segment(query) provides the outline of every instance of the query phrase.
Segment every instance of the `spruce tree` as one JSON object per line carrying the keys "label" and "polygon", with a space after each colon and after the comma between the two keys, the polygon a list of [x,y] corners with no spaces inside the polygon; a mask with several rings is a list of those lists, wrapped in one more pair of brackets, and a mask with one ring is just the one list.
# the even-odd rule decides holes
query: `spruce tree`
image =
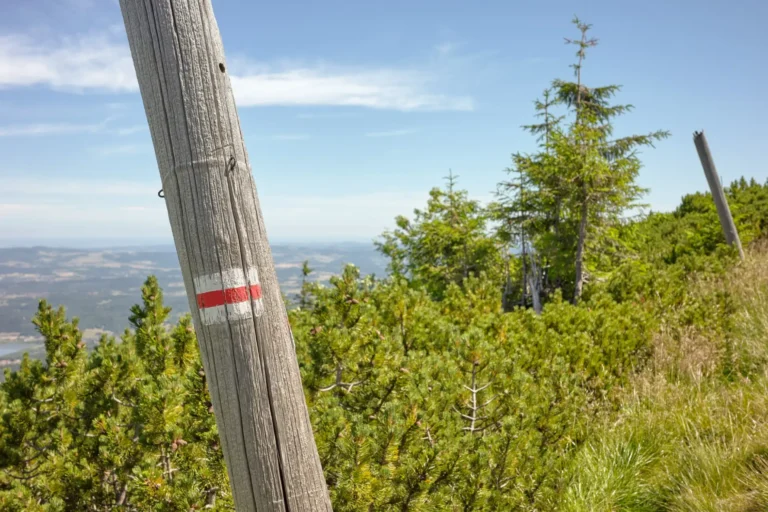
{"label": "spruce tree", "polygon": [[[526,212],[524,220],[514,219],[515,224],[525,225],[535,251],[546,259],[547,281],[565,290],[576,303],[581,297],[587,272],[586,267],[592,256],[615,243],[610,229],[624,222],[626,212],[636,206],[644,190],[635,183],[641,164],[637,151],[669,136],[667,131],[656,131],[648,134],[613,137],[613,123],[615,118],[631,111],[633,107],[628,104],[612,105],[609,100],[621,90],[619,85],[588,87],[583,83],[583,67],[587,49],[597,45],[597,40],[586,37],[591,26],[575,18],[574,22],[581,36],[576,40],[566,39],[566,43],[578,46],[577,61],[573,66],[575,81],[554,80],[551,86],[553,101],[549,101],[550,94],[545,92],[545,100],[536,104],[544,119],[543,123],[525,128],[544,138],[543,145],[535,155],[514,155],[514,170],[524,175],[529,191],[524,199],[515,180],[500,182],[502,192],[512,191],[510,202],[516,210]],[[556,105],[563,105],[570,115],[566,118],[556,116],[551,110]],[[563,119],[568,119],[569,125],[563,126]]]}
{"label": "spruce tree", "polygon": [[412,221],[403,216],[396,217],[396,229],[384,233],[376,243],[377,249],[390,259],[388,269],[393,275],[407,277],[415,285],[424,287],[436,298],[440,298],[451,283],[460,284],[470,276],[484,272],[501,284],[502,278],[502,265],[497,243],[488,228],[491,219],[490,214],[479,202],[468,198],[467,192],[456,187],[458,177],[450,173],[446,180],[446,188],[432,188],[426,209],[415,209]]}

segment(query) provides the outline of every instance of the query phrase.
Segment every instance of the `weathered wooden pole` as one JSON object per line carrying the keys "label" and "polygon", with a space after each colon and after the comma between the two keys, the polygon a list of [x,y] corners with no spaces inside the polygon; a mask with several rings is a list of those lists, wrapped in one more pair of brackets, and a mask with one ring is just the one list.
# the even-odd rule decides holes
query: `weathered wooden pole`
{"label": "weathered wooden pole", "polygon": [[119,0],[158,163],[168,214],[193,317],[237,511],[315,512],[332,510],[309,418],[284,303],[281,296],[228,75],[222,43],[210,0]]}
{"label": "weathered wooden pole", "polygon": [[701,132],[694,132],[694,142],[707,180],[714,200],[720,221],[726,240],[729,245],[736,245],[742,260],[744,260],[744,254],[740,239],[727,202],[706,138],[702,130]]}

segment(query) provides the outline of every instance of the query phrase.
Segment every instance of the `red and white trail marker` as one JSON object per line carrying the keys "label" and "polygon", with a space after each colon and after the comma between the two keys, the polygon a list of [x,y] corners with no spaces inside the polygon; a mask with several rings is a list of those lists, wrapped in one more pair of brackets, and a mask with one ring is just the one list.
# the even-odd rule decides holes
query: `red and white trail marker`
{"label": "red and white trail marker", "polygon": [[219,273],[200,276],[194,279],[196,298],[201,320],[204,325],[213,325],[235,320],[246,319],[261,315],[264,310],[261,289],[256,268],[250,268],[245,271],[241,268],[233,268]]}

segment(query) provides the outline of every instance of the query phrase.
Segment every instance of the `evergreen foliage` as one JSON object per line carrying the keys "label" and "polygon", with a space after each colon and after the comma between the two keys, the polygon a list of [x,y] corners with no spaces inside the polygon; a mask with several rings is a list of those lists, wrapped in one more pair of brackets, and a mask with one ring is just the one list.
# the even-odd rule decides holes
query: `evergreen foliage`
{"label": "evergreen foliage", "polygon": [[[544,100],[534,103],[543,123],[524,127],[539,137],[540,151],[532,155],[514,154],[512,167],[507,171],[515,177],[499,184],[500,201],[494,207],[498,218],[505,220],[500,228],[527,235],[540,261],[539,268],[548,269],[542,290],[547,297],[555,290],[563,290],[574,302],[580,299],[588,274],[600,275],[606,260],[622,252],[613,230],[620,224],[628,210],[635,207],[644,190],[635,183],[641,166],[637,150],[669,136],[668,132],[660,130],[649,134],[614,137],[613,121],[619,116],[629,113],[634,106],[627,104],[613,104],[609,101],[621,88],[617,85],[590,87],[584,86],[582,71],[587,48],[597,46],[597,40],[586,38],[590,27],[576,18],[572,21],[580,31],[581,39],[565,41],[578,47],[577,62],[573,65],[576,81],[554,80],[544,94]],[[565,107],[565,114],[558,116],[553,111],[558,107]]]}
{"label": "evergreen foliage", "polygon": [[233,509],[215,423],[190,317],[185,316],[172,329],[164,323],[169,312],[155,278],[151,276],[142,288],[142,303],[131,308],[130,328],[119,342],[105,335],[92,353],[87,353],[76,320],[67,321],[63,308],[53,309],[45,300],[41,301],[34,322],[46,342],[46,361],[34,361],[25,356],[19,372],[7,373],[0,392],[3,413],[0,422],[0,509],[10,511],[62,510],[95,511],[119,509],[136,510],[187,511],[211,506],[219,510]]}
{"label": "evergreen foliage", "polygon": [[[514,156],[509,180],[500,183],[498,200],[486,206],[470,199],[451,173],[445,188],[432,189],[427,206],[382,235],[377,247],[390,259],[390,275],[380,280],[349,265],[325,287],[312,281],[309,262],[304,262],[302,288],[288,313],[315,436],[335,511],[743,510],[768,509],[768,430],[766,426],[768,267],[759,261],[768,251],[761,240],[768,230],[768,185],[740,179],[725,190],[750,261],[740,267],[734,250],[725,244],[710,194],[685,195],[676,211],[627,218],[627,211],[639,198],[637,149],[666,136],[664,132],[613,138],[611,121],[630,107],[609,104],[617,86],[587,88],[580,83],[589,27],[576,20],[580,33],[576,82],[555,81],[536,107],[542,122],[527,127],[542,142],[538,154]],[[206,382],[190,317],[168,326],[169,312],[155,278],[149,277],[120,340],[107,336],[88,354],[77,321],[42,300],[33,322],[45,340],[45,361],[24,360],[18,372],[8,372],[0,391],[0,511],[234,510]],[[545,307],[529,309],[539,298]]]}
{"label": "evergreen foliage", "polygon": [[446,179],[447,185],[445,189],[433,188],[425,210],[416,209],[412,221],[403,216],[396,217],[396,230],[385,232],[376,244],[382,253],[391,259],[388,269],[392,275],[406,277],[416,286],[422,287],[438,300],[444,296],[450,283],[460,284],[469,277],[485,273],[489,278],[500,281],[501,257],[499,250],[499,241],[490,235],[488,228],[491,218],[489,212],[477,201],[469,199],[466,191],[456,189],[457,177],[451,173]]}

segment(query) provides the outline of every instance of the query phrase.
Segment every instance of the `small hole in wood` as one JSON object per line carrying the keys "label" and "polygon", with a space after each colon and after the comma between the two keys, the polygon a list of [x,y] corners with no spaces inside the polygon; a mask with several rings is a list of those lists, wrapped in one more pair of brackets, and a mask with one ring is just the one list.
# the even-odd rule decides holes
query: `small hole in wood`
{"label": "small hole in wood", "polygon": [[219,63],[219,68],[221,72],[225,72],[225,65],[223,63]]}

